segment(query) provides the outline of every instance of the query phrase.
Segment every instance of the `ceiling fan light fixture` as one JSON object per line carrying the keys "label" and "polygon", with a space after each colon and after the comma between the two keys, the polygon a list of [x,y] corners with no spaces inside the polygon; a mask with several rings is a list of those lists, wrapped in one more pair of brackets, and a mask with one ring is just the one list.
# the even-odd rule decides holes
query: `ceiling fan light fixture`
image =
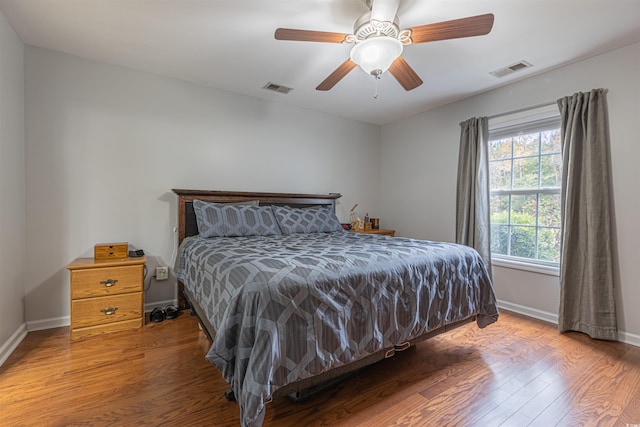
{"label": "ceiling fan light fixture", "polygon": [[379,36],[366,39],[357,43],[351,50],[350,56],[351,60],[360,66],[366,73],[377,76],[385,72],[398,57],[402,54],[403,44],[398,39],[386,36]]}

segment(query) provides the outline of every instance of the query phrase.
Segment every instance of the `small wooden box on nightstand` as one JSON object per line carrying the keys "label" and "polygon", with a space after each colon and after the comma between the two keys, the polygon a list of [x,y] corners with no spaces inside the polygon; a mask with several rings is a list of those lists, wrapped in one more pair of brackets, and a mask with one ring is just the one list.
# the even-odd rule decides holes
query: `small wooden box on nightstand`
{"label": "small wooden box on nightstand", "polygon": [[124,242],[125,243],[108,243],[96,244],[94,247],[94,259],[120,259],[128,257],[128,243]]}
{"label": "small wooden box on nightstand", "polygon": [[146,257],[133,258],[109,259],[78,258],[66,267],[70,272],[71,324],[71,339],[77,339],[82,337],[130,329],[138,328],[144,325],[144,297],[143,293],[144,285],[144,266],[146,262]]}

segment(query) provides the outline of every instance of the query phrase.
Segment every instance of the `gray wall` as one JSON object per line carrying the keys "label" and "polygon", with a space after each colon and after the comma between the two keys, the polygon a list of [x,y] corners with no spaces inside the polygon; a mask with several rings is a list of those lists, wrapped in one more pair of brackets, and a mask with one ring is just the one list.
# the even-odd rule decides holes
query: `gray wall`
{"label": "gray wall", "polygon": [[24,335],[24,277],[26,253],[25,190],[25,158],[23,44],[0,13],[0,200],[0,364]]}
{"label": "gray wall", "polygon": [[[523,80],[480,95],[384,126],[381,131],[381,184],[382,216],[390,227],[397,229],[399,235],[436,240],[453,241],[455,237],[455,198],[460,122],[474,116],[488,116],[554,101],[563,96],[600,87],[609,88],[608,99],[610,118],[614,190],[620,271],[620,286],[617,290],[619,327],[623,332],[622,339],[640,346],[640,311],[636,307],[640,297],[638,282],[640,267],[638,259],[640,236],[640,222],[637,217],[640,207],[637,184],[640,180],[638,130],[640,87],[640,44],[635,44]],[[557,320],[559,286],[558,277],[502,267],[494,267],[494,281],[498,298],[511,308],[552,321]]]}
{"label": "gray wall", "polygon": [[[143,249],[150,256],[149,268],[159,264],[172,266],[176,235],[171,230],[177,223],[177,199],[170,189],[175,188],[280,192],[343,193],[336,213],[346,221],[350,207],[356,202],[373,212],[379,207],[380,157],[378,126],[235,94],[33,47],[25,46],[27,201],[27,236],[28,258],[39,260],[26,270],[26,313],[29,329],[36,329],[68,323],[69,307],[68,263],[78,256],[92,256],[95,243],[124,241]],[[146,295],[147,308],[172,301],[175,293],[175,277],[166,282],[154,282]]]}

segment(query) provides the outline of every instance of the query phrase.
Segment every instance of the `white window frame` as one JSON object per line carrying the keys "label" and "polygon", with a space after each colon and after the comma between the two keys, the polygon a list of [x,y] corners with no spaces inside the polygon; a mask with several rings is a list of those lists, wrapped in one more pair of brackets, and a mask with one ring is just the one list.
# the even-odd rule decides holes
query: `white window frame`
{"label": "white window frame", "polygon": [[[496,116],[489,119],[489,140],[493,140],[492,134],[518,128],[526,129],[527,125],[533,123],[552,122],[557,120],[558,126],[560,122],[560,114],[556,104],[553,104],[508,114]],[[497,266],[517,269],[555,276],[559,276],[559,263],[545,261],[500,254],[496,254],[492,253],[492,263]],[[514,190],[507,192],[510,194],[518,193],[523,194],[546,194],[544,193],[556,194],[561,191],[557,189],[546,189],[527,190]],[[495,191],[490,194],[496,194]],[[538,226],[536,223],[536,230]]]}

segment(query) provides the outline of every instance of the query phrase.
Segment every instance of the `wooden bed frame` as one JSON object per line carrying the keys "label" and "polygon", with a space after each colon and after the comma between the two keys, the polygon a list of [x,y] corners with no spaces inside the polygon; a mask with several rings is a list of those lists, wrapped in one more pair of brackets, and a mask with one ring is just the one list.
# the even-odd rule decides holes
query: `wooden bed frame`
{"label": "wooden bed frame", "polygon": [[[172,189],[178,196],[178,223],[179,245],[187,237],[199,234],[193,206],[193,200],[199,200],[220,203],[233,203],[259,200],[260,205],[278,205],[296,207],[306,207],[322,205],[330,205],[335,212],[336,200],[342,196],[337,193],[331,193],[326,195],[285,193],[244,192],[190,190]],[[359,360],[313,377],[291,383],[275,391],[272,397],[288,396],[292,399],[298,401],[304,400],[316,393],[329,387],[357,370],[386,358],[393,356],[396,352],[404,350],[419,342],[469,323],[475,320],[475,316],[447,325],[416,338],[408,342],[379,351]],[[216,331],[207,319],[204,310],[196,303],[182,283],[178,281],[178,290],[179,306],[180,310],[191,309],[192,314],[197,316],[203,330],[208,337],[212,341]],[[228,399],[233,400],[233,395],[227,395]]]}

